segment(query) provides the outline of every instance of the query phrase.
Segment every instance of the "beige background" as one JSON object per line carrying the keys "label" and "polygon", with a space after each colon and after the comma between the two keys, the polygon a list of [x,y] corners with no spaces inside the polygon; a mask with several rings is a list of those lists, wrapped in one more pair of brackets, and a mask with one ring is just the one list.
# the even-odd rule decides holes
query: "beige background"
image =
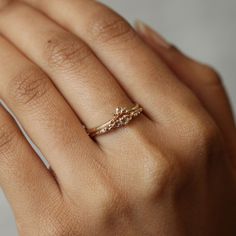
{"label": "beige background", "polygon": [[[103,0],[103,2],[111,6],[132,22],[138,17],[150,24],[164,35],[167,39],[175,44],[187,53],[202,61],[209,63],[218,69],[222,75],[226,86],[229,92],[236,110],[236,51],[235,47],[236,39],[236,0]],[[0,236],[17,236],[14,220],[10,208],[6,201],[2,192],[0,190]]]}

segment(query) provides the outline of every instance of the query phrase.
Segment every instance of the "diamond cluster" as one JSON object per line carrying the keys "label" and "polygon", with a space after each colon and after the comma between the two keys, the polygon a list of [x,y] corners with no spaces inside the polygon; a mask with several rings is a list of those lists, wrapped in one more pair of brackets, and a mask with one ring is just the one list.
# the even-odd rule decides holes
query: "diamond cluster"
{"label": "diamond cluster", "polygon": [[116,128],[119,128],[128,124],[134,118],[141,114],[143,110],[141,107],[135,108],[137,109],[132,109],[130,110],[125,107],[118,107],[115,112],[113,116],[114,116],[113,119],[106,124],[104,128],[103,126],[100,130],[97,130],[97,135],[106,133]]}

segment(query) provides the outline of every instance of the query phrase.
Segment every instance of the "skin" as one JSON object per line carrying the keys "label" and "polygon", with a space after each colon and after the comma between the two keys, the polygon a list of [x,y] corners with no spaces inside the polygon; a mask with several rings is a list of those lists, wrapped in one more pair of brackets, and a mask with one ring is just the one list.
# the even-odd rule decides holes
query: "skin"
{"label": "skin", "polygon": [[[49,171],[38,157],[8,113],[0,106],[0,183],[13,209],[20,235],[60,236],[65,235],[88,236],[102,236],[115,235],[119,236],[214,235],[235,235],[236,199],[235,165],[236,149],[236,130],[232,110],[219,76],[213,69],[189,58],[161,38],[148,27],[138,24],[136,32],[122,17],[96,1],[72,0],[63,1],[53,0],[25,0],[23,1],[0,1],[0,94],[1,98],[14,113],[27,133],[49,162],[51,168]],[[91,128],[108,121],[117,106],[132,106],[134,100],[143,107],[145,112],[127,126],[108,134],[90,139],[82,125]]]}

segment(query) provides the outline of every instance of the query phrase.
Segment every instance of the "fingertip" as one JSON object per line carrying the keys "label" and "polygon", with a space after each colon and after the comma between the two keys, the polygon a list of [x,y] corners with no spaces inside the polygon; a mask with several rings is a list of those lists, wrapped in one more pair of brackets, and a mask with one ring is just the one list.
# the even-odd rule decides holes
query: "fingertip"
{"label": "fingertip", "polygon": [[151,44],[153,45],[151,46],[163,47],[161,48],[169,49],[171,48],[171,44],[159,33],[150,27],[150,26],[138,19],[138,20],[135,21],[135,28],[139,35]]}

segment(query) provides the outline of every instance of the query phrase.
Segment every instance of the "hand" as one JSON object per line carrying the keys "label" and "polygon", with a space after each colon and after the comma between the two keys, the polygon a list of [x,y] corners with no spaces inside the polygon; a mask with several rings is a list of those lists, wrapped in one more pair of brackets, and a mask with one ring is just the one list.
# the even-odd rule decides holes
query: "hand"
{"label": "hand", "polygon": [[[71,235],[96,236],[115,235],[119,236],[168,235],[235,235],[236,199],[235,166],[236,150],[236,133],[234,120],[228,100],[218,75],[210,68],[188,58],[161,38],[150,29],[139,23],[136,32],[118,15],[98,2],[90,1],[25,0],[9,2],[0,11],[0,53],[0,96],[16,116],[30,137],[48,161],[52,171],[47,169],[5,110],[0,108],[0,183],[14,211],[20,236],[36,235],[49,236]],[[110,119],[115,108],[119,106],[131,107],[136,102],[144,108],[144,112],[128,125],[92,139],[83,127],[92,128],[105,122]]]}

